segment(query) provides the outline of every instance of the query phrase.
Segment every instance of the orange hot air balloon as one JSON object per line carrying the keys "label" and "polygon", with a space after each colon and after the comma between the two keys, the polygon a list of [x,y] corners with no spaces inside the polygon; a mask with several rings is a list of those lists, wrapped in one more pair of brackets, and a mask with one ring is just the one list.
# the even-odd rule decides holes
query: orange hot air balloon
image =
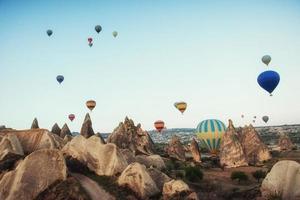
{"label": "orange hot air balloon", "polygon": [[157,120],[154,124],[154,126],[158,132],[161,132],[164,128],[165,126],[163,125],[165,125],[163,121],[159,120]]}
{"label": "orange hot air balloon", "polygon": [[91,112],[95,107],[96,105],[96,101],[92,100],[90,100],[86,102],[86,105],[88,109],[90,109]]}
{"label": "orange hot air balloon", "polygon": [[175,104],[174,102],[174,106],[183,114],[187,107],[187,103],[185,102],[176,102]]}

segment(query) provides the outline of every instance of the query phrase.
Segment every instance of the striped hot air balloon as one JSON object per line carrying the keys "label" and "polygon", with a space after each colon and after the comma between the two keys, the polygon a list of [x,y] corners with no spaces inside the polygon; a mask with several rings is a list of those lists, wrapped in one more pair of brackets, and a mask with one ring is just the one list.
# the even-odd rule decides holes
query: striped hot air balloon
{"label": "striped hot air balloon", "polygon": [[163,121],[159,120],[157,120],[156,122],[155,120],[154,126],[158,132],[161,132],[164,128],[165,126],[163,125],[165,125]]}
{"label": "striped hot air balloon", "polygon": [[174,106],[183,114],[187,107],[187,103],[185,102],[176,102],[175,104],[174,102]]}
{"label": "striped hot air balloon", "polygon": [[222,137],[225,132],[226,129],[224,123],[219,120],[213,119],[207,119],[209,120],[205,120],[199,123],[196,129],[196,133],[198,138],[199,139],[202,146],[204,146],[209,149],[210,153],[214,155],[216,155],[220,146],[221,140]]}
{"label": "striped hot air balloon", "polygon": [[92,100],[90,100],[86,102],[86,104],[87,108],[91,110],[91,111],[95,108],[96,104],[96,101]]}

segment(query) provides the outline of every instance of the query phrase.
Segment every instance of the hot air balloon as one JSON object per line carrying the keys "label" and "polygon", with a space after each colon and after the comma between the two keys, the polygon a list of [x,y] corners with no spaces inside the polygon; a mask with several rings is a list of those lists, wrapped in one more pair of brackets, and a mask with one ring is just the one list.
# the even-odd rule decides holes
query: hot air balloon
{"label": "hot air balloon", "polygon": [[56,79],[59,83],[60,85],[64,80],[64,76],[60,75],[59,74],[56,78]]}
{"label": "hot air balloon", "polygon": [[264,55],[261,60],[262,60],[263,63],[267,65],[271,62],[271,56],[267,55]]}
{"label": "hot air balloon", "polygon": [[112,34],[115,38],[117,37],[118,33],[117,31],[113,31]]}
{"label": "hot air balloon", "polygon": [[253,123],[255,123],[255,120],[252,120]]}
{"label": "hot air balloon", "polygon": [[224,123],[219,120],[213,119],[207,119],[209,120],[205,120],[199,123],[196,129],[196,133],[198,138],[200,141],[201,145],[206,147],[210,152],[213,155],[217,155],[220,146],[221,140],[222,137],[225,132],[226,129]]}
{"label": "hot air balloon", "polygon": [[99,25],[96,25],[95,27],[95,31],[98,33],[100,33],[102,29],[103,28]]}
{"label": "hot air balloon", "polygon": [[93,46],[93,43],[91,43],[87,44],[91,47]]}
{"label": "hot air balloon", "polygon": [[185,111],[187,107],[187,103],[185,102],[178,102],[174,103],[174,106],[183,114]]}
{"label": "hot air balloon", "polygon": [[255,119],[256,119],[256,116],[252,117]]}
{"label": "hot air balloon", "polygon": [[73,121],[75,119],[75,115],[73,114],[69,114],[68,119],[69,117],[70,121]]}
{"label": "hot air balloon", "polygon": [[274,71],[269,70],[269,71],[262,72],[259,76],[258,75],[257,81],[260,86],[261,87],[270,93],[271,97],[272,95],[272,93],[279,83],[280,79],[280,77],[278,73]]}
{"label": "hot air balloon", "polygon": [[86,105],[88,109],[90,109],[91,112],[95,107],[96,105],[96,101],[92,100],[90,100],[86,102]]}
{"label": "hot air balloon", "polygon": [[241,118],[244,118],[244,115],[242,113]]}
{"label": "hot air balloon", "polygon": [[164,122],[160,120],[156,120],[158,121],[155,121],[154,126],[158,132],[160,132],[164,129],[165,125],[164,127]]}
{"label": "hot air balloon", "polygon": [[49,29],[49,30],[46,31],[48,36],[50,37],[53,33],[53,31]]}
{"label": "hot air balloon", "polygon": [[269,119],[269,117],[267,116],[263,116],[262,119],[265,123],[267,123]]}

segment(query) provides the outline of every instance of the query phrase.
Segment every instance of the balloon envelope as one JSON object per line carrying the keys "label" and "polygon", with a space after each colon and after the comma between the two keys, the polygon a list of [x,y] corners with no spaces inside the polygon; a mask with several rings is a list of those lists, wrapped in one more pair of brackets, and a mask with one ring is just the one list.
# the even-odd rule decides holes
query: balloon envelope
{"label": "balloon envelope", "polygon": [[50,36],[53,34],[53,31],[49,29],[48,31],[47,29],[47,35]]}
{"label": "balloon envelope", "polygon": [[73,114],[71,114],[67,117],[71,120],[69,121],[73,121],[75,119],[75,115]]}
{"label": "balloon envelope", "polygon": [[56,78],[57,81],[61,84],[64,80],[64,76],[60,75],[59,74]]}
{"label": "balloon envelope", "polygon": [[103,28],[99,25],[96,25],[95,27],[95,31],[98,33],[100,33],[102,29]]}
{"label": "balloon envelope", "polygon": [[94,40],[91,38],[92,37],[88,38],[88,42],[90,43]]}
{"label": "balloon envelope", "polygon": [[271,94],[277,86],[279,84],[280,78],[279,74],[277,72],[269,70],[269,71],[262,72],[259,76],[258,75],[257,81],[260,86],[261,87],[267,91]]}
{"label": "balloon envelope", "polygon": [[163,121],[161,120],[157,120],[156,122],[155,120],[154,126],[158,132],[161,132],[164,128],[165,126],[163,125],[165,125]]}
{"label": "balloon envelope", "polygon": [[205,120],[199,123],[196,129],[196,133],[198,138],[200,141],[201,145],[206,147],[210,152],[211,154],[216,155],[218,152],[223,134],[224,134],[226,129],[224,123],[219,120],[215,119],[207,119],[209,120]]}
{"label": "balloon envelope", "polygon": [[96,104],[96,101],[92,100],[90,100],[86,102],[86,104],[87,108],[91,110],[91,111],[95,108]]}
{"label": "balloon envelope", "polygon": [[263,116],[262,119],[265,123],[267,123],[269,119],[269,117],[267,116]]}
{"label": "balloon envelope", "polygon": [[271,57],[268,55],[266,55],[261,58],[263,59],[261,59],[264,64],[268,65],[271,61]]}
{"label": "balloon envelope", "polygon": [[174,106],[183,114],[185,111],[187,107],[187,103],[185,102],[178,102],[174,103]]}
{"label": "balloon envelope", "polygon": [[115,31],[111,34],[115,37],[117,37],[118,33],[119,32]]}

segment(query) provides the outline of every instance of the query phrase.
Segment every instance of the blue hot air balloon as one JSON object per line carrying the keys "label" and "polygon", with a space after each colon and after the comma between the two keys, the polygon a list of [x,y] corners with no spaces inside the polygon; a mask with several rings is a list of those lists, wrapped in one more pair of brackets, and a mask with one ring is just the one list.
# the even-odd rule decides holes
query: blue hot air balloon
{"label": "blue hot air balloon", "polygon": [[59,74],[56,78],[57,81],[61,84],[64,80],[64,76],[60,75]]}
{"label": "blue hot air balloon", "polygon": [[261,87],[270,93],[271,97],[272,95],[272,93],[279,83],[280,79],[280,75],[277,72],[269,70],[264,72],[263,72],[258,76],[257,81],[260,86]]}

